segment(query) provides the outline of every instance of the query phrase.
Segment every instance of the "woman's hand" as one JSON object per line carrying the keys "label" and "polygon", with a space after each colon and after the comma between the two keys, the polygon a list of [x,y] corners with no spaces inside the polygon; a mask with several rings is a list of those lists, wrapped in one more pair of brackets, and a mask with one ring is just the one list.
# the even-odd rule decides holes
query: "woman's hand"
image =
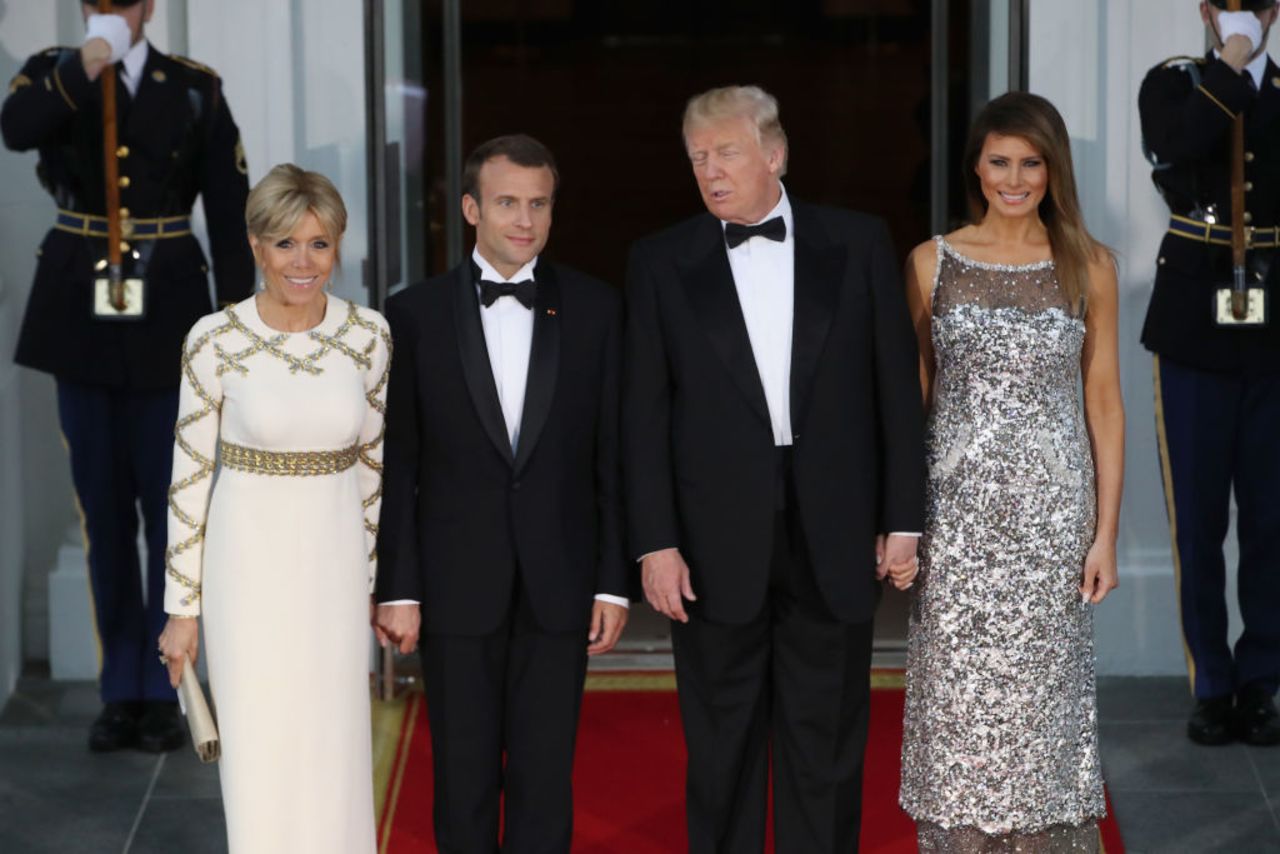
{"label": "woman's hand", "polygon": [[1083,579],[1080,590],[1083,601],[1096,605],[1106,597],[1110,591],[1118,587],[1118,574],[1114,542],[1096,540],[1087,555],[1084,568]]}
{"label": "woman's hand", "polygon": [[184,660],[189,659],[194,667],[197,660],[199,639],[198,620],[194,618],[186,618],[170,616],[159,638],[158,644],[161,661],[168,668],[170,683],[176,689],[182,677]]}

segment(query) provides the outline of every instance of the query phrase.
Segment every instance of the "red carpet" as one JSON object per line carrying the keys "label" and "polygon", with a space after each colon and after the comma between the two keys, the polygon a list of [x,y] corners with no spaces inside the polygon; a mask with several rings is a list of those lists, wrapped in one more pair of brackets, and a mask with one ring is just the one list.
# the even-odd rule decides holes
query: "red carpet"
{"label": "red carpet", "polygon": [[[684,749],[671,674],[594,675],[584,701],[575,770],[575,854],[668,854],[685,850],[683,791]],[[914,825],[897,804],[903,699],[900,674],[877,673],[874,683],[894,686],[873,689],[870,732],[865,765],[861,846],[863,852],[915,852]],[[432,786],[431,753],[424,703],[416,695],[407,704],[396,750],[395,765],[383,803],[379,837],[380,851],[394,854],[433,852],[431,808]],[[1109,817],[1101,826],[1106,854],[1124,851],[1116,823]]]}

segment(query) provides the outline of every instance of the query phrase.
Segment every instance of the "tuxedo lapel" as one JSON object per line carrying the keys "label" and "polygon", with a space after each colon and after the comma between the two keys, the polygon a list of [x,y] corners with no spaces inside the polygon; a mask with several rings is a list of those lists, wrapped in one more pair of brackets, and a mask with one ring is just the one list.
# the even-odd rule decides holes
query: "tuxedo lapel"
{"label": "tuxedo lapel", "polygon": [[492,370],[480,317],[476,285],[472,280],[470,264],[464,263],[454,270],[453,307],[456,332],[464,377],[477,414],[486,433],[498,451],[510,464],[514,459]]}
{"label": "tuxedo lapel", "polygon": [[534,273],[537,284],[537,297],[534,309],[534,324],[525,396],[513,472],[518,474],[528,462],[546,422],[553,402],[559,366],[560,340],[560,301],[559,284],[552,265],[540,261]]}
{"label": "tuxedo lapel", "polygon": [[717,220],[709,216],[702,221],[693,242],[693,262],[680,273],[688,300],[713,347],[727,368],[733,380],[756,412],[768,426],[772,424],[763,387],[755,361],[745,320],[733,278],[721,226]]}
{"label": "tuxedo lapel", "polygon": [[793,202],[793,218],[795,235],[794,266],[794,305],[790,389],[790,412],[793,432],[799,433],[817,368],[837,304],[840,284],[844,277],[846,258],[843,248],[824,243],[814,213],[802,204]]}

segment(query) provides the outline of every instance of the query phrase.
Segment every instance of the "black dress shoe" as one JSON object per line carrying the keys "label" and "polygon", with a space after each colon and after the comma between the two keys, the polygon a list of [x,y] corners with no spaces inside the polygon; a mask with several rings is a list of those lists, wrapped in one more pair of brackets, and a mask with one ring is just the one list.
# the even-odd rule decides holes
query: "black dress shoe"
{"label": "black dress shoe", "polygon": [[139,707],[137,703],[114,702],[106,704],[100,714],[91,726],[89,737],[89,750],[96,752],[108,752],[132,747],[137,743],[139,734]]}
{"label": "black dress shoe", "polygon": [[139,730],[138,747],[143,751],[155,753],[171,751],[180,747],[185,740],[185,732],[179,718],[177,702],[153,702],[146,703],[139,721]]}
{"label": "black dress shoe", "polygon": [[1238,693],[1233,719],[1233,729],[1235,737],[1244,743],[1255,746],[1273,746],[1280,743],[1280,716],[1271,692],[1260,686],[1247,686]]}
{"label": "black dress shoe", "polygon": [[1233,740],[1232,724],[1233,718],[1232,695],[1198,701],[1187,725],[1187,735],[1192,741],[1202,745],[1217,746],[1228,744]]}

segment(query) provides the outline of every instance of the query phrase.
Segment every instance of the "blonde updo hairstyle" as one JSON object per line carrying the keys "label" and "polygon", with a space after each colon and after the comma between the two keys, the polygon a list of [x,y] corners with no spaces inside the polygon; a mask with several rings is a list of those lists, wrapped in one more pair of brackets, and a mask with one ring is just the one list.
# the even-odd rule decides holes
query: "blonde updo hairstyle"
{"label": "blonde updo hairstyle", "polygon": [[307,212],[313,213],[335,248],[335,260],[340,264],[340,244],[347,225],[347,212],[340,194],[329,179],[318,172],[308,171],[290,163],[276,165],[252,189],[247,200],[245,216],[247,232],[261,244],[277,241],[290,235]]}
{"label": "blonde updo hairstyle", "polygon": [[709,90],[693,97],[687,103],[682,124],[682,133],[686,142],[692,130],[727,119],[746,118],[753,124],[757,141],[761,146],[776,145],[782,149],[783,158],[778,177],[785,176],[789,151],[786,134],[780,121],[778,100],[760,87],[752,85],[722,87]]}

